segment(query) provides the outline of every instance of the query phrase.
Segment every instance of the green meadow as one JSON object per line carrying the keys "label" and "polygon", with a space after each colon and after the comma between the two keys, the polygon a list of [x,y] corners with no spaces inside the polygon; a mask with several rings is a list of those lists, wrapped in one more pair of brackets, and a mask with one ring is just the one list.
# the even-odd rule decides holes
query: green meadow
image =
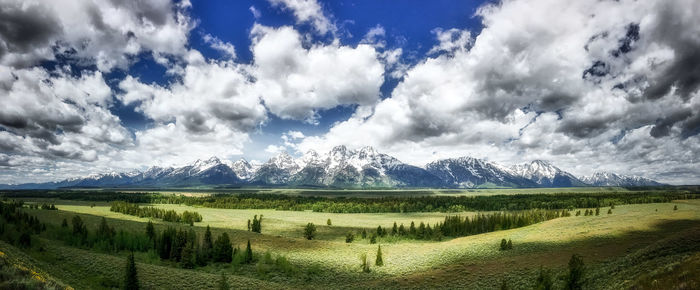
{"label": "green meadow", "polygon": [[[33,237],[31,248],[21,248],[6,241],[0,244],[0,248],[11,265],[22,263],[52,282],[50,288],[109,289],[121,287],[127,251],[102,251],[70,244],[50,234],[59,229],[64,219],[70,222],[73,217],[80,216],[89,232],[96,230],[104,219],[115,230],[143,233],[150,220],[158,232],[170,227],[194,231],[200,241],[209,225],[214,238],[226,232],[234,248],[244,248],[249,240],[256,260],[239,266],[234,263],[211,263],[185,270],[177,263],[159,258],[152,250],[135,253],[139,281],[144,289],[215,289],[223,272],[232,287],[244,289],[330,289],[424,288],[465,289],[534,289],[540,268],[550,272],[555,289],[566,289],[569,259],[575,254],[581,256],[585,264],[584,289],[673,289],[696,289],[700,272],[697,267],[700,256],[700,199],[674,200],[670,202],[601,206],[599,215],[573,215],[579,208],[570,209],[572,216],[560,217],[526,226],[459,237],[444,237],[439,240],[418,240],[389,234],[371,243],[369,238],[361,238],[362,230],[373,234],[378,226],[390,230],[395,222],[407,226],[412,223],[438,224],[447,216],[473,217],[490,211],[383,213],[335,213],[265,209],[231,209],[171,204],[140,204],[140,206],[179,212],[194,211],[202,215],[202,221],[192,224],[165,222],[157,218],[141,217],[110,211],[110,202],[29,198],[25,198],[23,211],[47,225],[48,230]],[[250,232],[246,224],[256,216],[263,215],[261,233]],[[304,227],[310,223],[316,226],[316,236],[310,241],[304,237]],[[512,250],[504,251],[498,248],[502,239],[512,240]],[[370,266],[369,272],[362,271],[360,256],[367,255]],[[27,205],[54,204],[57,210],[37,209]],[[384,266],[375,266],[375,260],[380,244]],[[483,195],[500,194],[505,190],[477,190]],[[353,232],[355,240],[347,244],[345,236]],[[286,267],[274,266],[282,256]],[[568,193],[589,192],[582,189],[572,189]]]}

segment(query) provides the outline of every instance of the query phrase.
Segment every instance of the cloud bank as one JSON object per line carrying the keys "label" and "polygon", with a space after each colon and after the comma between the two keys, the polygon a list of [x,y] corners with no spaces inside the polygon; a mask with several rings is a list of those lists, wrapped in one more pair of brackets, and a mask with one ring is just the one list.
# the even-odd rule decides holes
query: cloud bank
{"label": "cloud bank", "polygon": [[[53,180],[84,173],[183,163],[213,155],[233,159],[251,150],[251,136],[264,131],[271,118],[319,125],[323,111],[345,106],[355,112],[320,134],[287,129],[278,142],[255,150],[272,154],[288,149],[300,153],[310,150],[325,151],[336,145],[359,147],[370,145],[417,166],[438,158],[468,155],[509,164],[536,159],[547,159],[578,175],[604,170],[640,175],[671,183],[697,183],[700,172],[700,5],[697,1],[598,1],[510,0],[482,6],[476,14],[484,27],[479,33],[450,27],[433,28],[434,41],[416,63],[407,64],[403,48],[387,46],[387,30],[380,24],[366,32],[357,45],[345,44],[332,17],[319,2],[308,0],[270,0],[271,7],[294,17],[294,26],[267,26],[259,23],[260,9],[249,7],[257,22],[248,30],[249,48],[235,46],[207,33],[199,35],[208,46],[220,52],[220,58],[207,58],[188,43],[198,21],[191,16],[189,1],[69,1],[0,1],[0,164],[0,183]],[[171,81],[164,83],[147,83],[127,71],[146,54],[164,66]],[[114,108],[119,104],[132,107],[150,123],[144,128],[127,128]],[[251,62],[240,61],[235,52],[250,49]],[[385,96],[381,90],[387,79],[399,81]],[[115,80],[105,77],[118,70],[125,75]]]}

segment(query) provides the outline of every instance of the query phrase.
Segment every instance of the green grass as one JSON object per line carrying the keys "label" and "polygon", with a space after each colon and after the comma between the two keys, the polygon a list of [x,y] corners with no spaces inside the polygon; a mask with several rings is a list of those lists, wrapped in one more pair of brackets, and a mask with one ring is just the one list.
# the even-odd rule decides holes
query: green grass
{"label": "green grass", "polygon": [[[372,262],[378,247],[362,240],[349,244],[345,243],[344,236],[348,230],[357,231],[362,228],[391,227],[394,221],[407,225],[412,221],[437,222],[444,217],[445,213],[377,214],[341,214],[264,210],[238,210],[203,208],[193,208],[183,205],[154,205],[178,211],[194,210],[203,215],[203,222],[194,225],[200,236],[207,224],[211,225],[215,236],[224,231],[231,235],[233,243],[242,246],[249,238],[257,254],[269,251],[275,255],[283,255],[305,275],[270,274],[260,275],[252,265],[236,271],[230,267],[210,266],[193,270],[176,269],[165,263],[150,258],[144,253],[136,257],[150,286],[167,285],[177,288],[176,282],[195,288],[206,286],[209,280],[215,281],[221,271],[227,271],[245,287],[275,288],[285,286],[301,288],[385,288],[406,287],[453,288],[456,284],[466,288],[497,287],[504,276],[517,288],[523,288],[541,265],[552,268],[561,274],[571,254],[580,253],[591,267],[591,275],[599,275],[597,270],[616,263],[625,264],[622,259],[670,236],[674,237],[700,227],[700,200],[657,204],[621,205],[616,207],[611,215],[606,214],[608,208],[601,208],[601,215],[560,218],[526,227],[434,242],[408,240],[381,241],[385,267],[373,267],[370,274],[361,273],[359,255],[366,252]],[[32,253],[33,258],[44,262],[42,269],[60,263],[67,263],[66,267],[51,273],[77,288],[92,288],[118,278],[117,271],[121,271],[124,256],[101,254],[63,246],[47,241],[46,253]],[[95,229],[103,215],[115,228],[136,231],[144,230],[147,219],[111,212],[106,204],[61,201],[57,203],[58,211],[38,210],[26,210],[46,222],[56,224],[77,214],[82,215],[89,229]],[[246,232],[246,221],[256,214],[264,214],[262,234]],[[318,240],[308,241],[302,238],[302,226],[309,222],[314,222],[319,230]],[[514,250],[504,252],[497,250],[501,238],[513,239]],[[168,226],[188,227],[183,225],[155,221],[158,229]],[[660,258],[660,263],[675,255],[671,253]],[[168,275],[187,277],[168,280]],[[328,218],[332,220],[334,226],[325,226]]]}

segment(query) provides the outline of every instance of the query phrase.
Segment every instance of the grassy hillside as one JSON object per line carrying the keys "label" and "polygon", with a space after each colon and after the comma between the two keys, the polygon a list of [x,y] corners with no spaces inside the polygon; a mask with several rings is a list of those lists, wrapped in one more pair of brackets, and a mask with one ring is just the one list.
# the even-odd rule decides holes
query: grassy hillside
{"label": "grassy hillside", "polygon": [[[381,214],[337,214],[264,210],[238,210],[195,208],[182,205],[155,205],[167,209],[199,211],[204,220],[193,227],[201,236],[207,224],[211,225],[215,236],[224,231],[230,234],[235,245],[243,245],[249,238],[256,253],[271,252],[272,256],[285,256],[299,271],[294,273],[267,272],[256,265],[234,269],[228,266],[216,265],[189,270],[178,269],[148,253],[138,253],[139,270],[146,285],[168,285],[170,289],[190,287],[212,286],[221,272],[229,273],[232,283],[244,287],[353,288],[387,288],[404,287],[437,288],[494,288],[500,286],[504,277],[508,284],[517,289],[528,289],[541,266],[551,268],[557,277],[564,275],[568,260],[574,253],[582,255],[587,266],[587,280],[594,289],[616,289],[661,282],[647,282],[660,279],[672,280],[687,274],[672,272],[689,267],[683,262],[699,252],[695,247],[675,247],[662,251],[654,250],[667,243],[683,243],[683,239],[696,237],[700,228],[700,200],[668,203],[617,206],[610,215],[605,207],[600,216],[576,216],[560,218],[526,227],[434,242],[390,238],[380,239],[385,266],[372,268],[370,273],[361,273],[359,256],[365,252],[372,262],[378,248],[364,239],[345,244],[344,236],[347,231],[359,232],[362,228],[373,229],[378,225],[389,228],[394,221],[408,223],[415,221],[433,222],[443,219],[444,213]],[[101,254],[64,246],[60,243],[46,240],[44,252],[32,252],[32,257],[48,266],[69,261],[66,267],[50,273],[77,288],[95,288],[117,285],[124,258],[123,254]],[[147,219],[111,212],[107,205],[72,201],[57,203],[58,211],[25,210],[43,221],[58,225],[64,219],[80,214],[90,230],[96,228],[102,216],[107,217],[110,225],[130,231],[144,231]],[[262,235],[246,231],[246,221],[256,214],[264,214]],[[318,239],[309,241],[302,238],[302,226],[309,222],[315,223],[319,231]],[[498,246],[502,238],[512,239],[514,246],[511,251],[500,251]],[[155,221],[157,229],[167,226],[189,227],[184,225]],[[666,271],[666,266],[678,262],[678,267]],[[598,279],[610,279],[610,283],[594,283]],[[329,217],[334,225],[325,226]]]}

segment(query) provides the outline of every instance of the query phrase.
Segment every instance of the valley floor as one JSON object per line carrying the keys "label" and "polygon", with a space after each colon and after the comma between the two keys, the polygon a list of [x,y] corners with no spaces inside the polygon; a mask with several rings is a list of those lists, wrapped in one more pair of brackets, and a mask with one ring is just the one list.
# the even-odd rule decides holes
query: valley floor
{"label": "valley floor", "polygon": [[[443,219],[446,213],[338,214],[266,210],[239,210],[200,208],[161,204],[155,206],[178,211],[193,210],[201,214],[204,220],[193,227],[201,238],[207,225],[211,225],[214,236],[227,231],[234,245],[243,246],[249,239],[256,253],[270,252],[274,256],[284,256],[299,270],[293,274],[261,271],[260,266],[252,265],[235,269],[227,265],[211,265],[190,270],[180,269],[174,264],[161,261],[151,253],[136,253],[140,282],[147,289],[205,289],[214,287],[221,272],[227,273],[230,284],[238,288],[254,289],[309,288],[439,288],[497,289],[504,283],[515,289],[531,289],[541,266],[553,270],[556,285],[562,287],[568,261],[572,254],[581,254],[586,265],[586,289],[667,289],[671,286],[684,285],[698,287],[699,270],[696,266],[700,260],[700,200],[682,200],[668,203],[621,205],[606,214],[608,208],[602,208],[601,216],[575,216],[559,218],[525,227],[439,241],[419,241],[390,237],[378,239],[383,251],[384,267],[371,267],[371,273],[362,273],[359,256],[365,252],[373,263],[378,246],[360,238],[351,244],[344,241],[347,231],[375,230],[378,225],[389,229],[394,222],[408,224],[412,221],[434,223]],[[6,243],[0,243],[0,251],[32,264],[60,282],[78,289],[106,289],[117,287],[121,280],[126,253],[106,254],[66,246],[62,242],[41,238],[41,246],[23,252]],[[70,201],[52,201],[59,210],[24,209],[44,222],[59,225],[64,218],[80,215],[89,229],[96,229],[103,216],[118,230],[143,231],[148,219],[110,212],[107,204]],[[247,232],[247,220],[260,213],[264,216],[262,234]],[[302,237],[303,226],[310,222],[316,224],[318,229],[317,239],[309,241]],[[504,238],[513,240],[513,250],[499,251],[499,242]],[[154,221],[157,229],[172,226],[190,228],[186,225]],[[328,219],[332,220],[332,226],[325,225]],[[458,214],[473,215],[473,211]]]}

